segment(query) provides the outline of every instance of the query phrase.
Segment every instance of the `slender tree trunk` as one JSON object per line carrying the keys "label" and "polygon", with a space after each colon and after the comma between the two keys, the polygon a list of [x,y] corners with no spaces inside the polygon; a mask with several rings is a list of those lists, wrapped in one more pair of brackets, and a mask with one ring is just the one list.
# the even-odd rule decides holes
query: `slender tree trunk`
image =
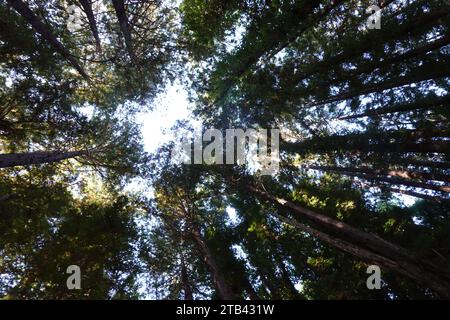
{"label": "slender tree trunk", "polygon": [[26,3],[20,0],[7,0],[10,6],[14,8],[33,28],[36,32],[40,34],[44,39],[48,41],[50,45],[70,63],[79,73],[84,78],[89,81],[89,77],[82,67],[81,67],[76,59],[70,53],[58,40],[47,25],[44,24],[32,11]]}
{"label": "slender tree trunk", "polygon": [[183,256],[181,258],[181,281],[183,286],[184,294],[184,300],[193,300],[193,291],[189,282],[189,277],[187,271],[187,270]]}
{"label": "slender tree trunk", "polygon": [[392,64],[397,63],[410,59],[419,57],[419,56],[438,49],[447,45],[450,43],[450,36],[444,36],[439,39],[431,42],[419,47],[398,55],[388,56],[382,60],[378,60],[370,62],[366,62],[365,64],[358,66],[358,68],[354,70],[344,72],[338,76],[333,78],[322,84],[324,86],[336,85],[337,83],[351,80],[364,74],[368,74],[376,70],[386,70],[387,73],[392,68]]}
{"label": "slender tree trunk", "polygon": [[450,203],[450,199],[437,196],[426,195],[424,194],[408,190],[404,190],[395,188],[389,188],[388,190],[393,193],[398,193],[411,196],[418,198],[435,202],[441,203],[445,202]]}
{"label": "slender tree trunk", "polygon": [[395,163],[423,167],[427,167],[433,169],[433,168],[446,169],[450,169],[450,162],[444,161],[437,161],[421,160],[417,160],[405,158],[406,159],[400,159],[394,160]]}
{"label": "slender tree trunk", "polygon": [[79,151],[63,152],[59,151],[47,152],[43,152],[39,151],[39,152],[24,153],[20,153],[0,154],[0,168],[4,168],[18,166],[32,165],[39,164],[56,162],[67,159],[72,158],[79,156],[85,155],[87,151]]}
{"label": "slender tree trunk", "polygon": [[198,249],[201,254],[206,265],[212,276],[214,284],[221,299],[226,300],[231,300],[235,299],[235,294],[233,293],[231,288],[226,281],[224,276],[219,267],[209,248],[202,237],[199,230],[193,225],[191,232],[196,244]]}
{"label": "slender tree trunk", "polygon": [[[363,54],[368,51],[375,49],[376,42],[371,41],[373,36],[368,34],[366,38],[361,39],[359,43],[351,46],[351,50],[346,50],[343,52],[328,59],[316,63],[310,64],[293,76],[293,81],[299,82],[316,73],[320,70],[333,70],[341,64]],[[383,38],[387,41],[392,39],[399,40],[404,39],[413,34],[417,33],[417,30],[422,30],[424,26],[435,24],[437,20],[450,14],[450,5],[446,5],[432,12],[420,16],[416,19],[410,19],[405,23],[398,26]]]}
{"label": "slender tree trunk", "polygon": [[278,253],[275,253],[275,259],[279,268],[280,268],[282,278],[286,288],[287,288],[293,300],[294,299],[299,300],[303,300],[303,297],[295,287],[291,280],[290,275],[286,268],[283,260],[279,255]]}
{"label": "slender tree trunk", "polygon": [[244,288],[248,295],[251,300],[260,300],[260,298],[248,279],[246,279],[243,285],[244,285]]}
{"label": "slender tree trunk", "polygon": [[258,270],[258,274],[260,275],[262,283],[263,283],[266,289],[266,292],[270,295],[270,299],[273,300],[281,300],[281,297],[279,293],[279,289],[278,286],[274,285],[270,279],[269,280],[266,272],[261,272],[261,270]]}
{"label": "slender tree trunk", "polygon": [[432,62],[426,64],[404,76],[393,79],[386,82],[377,83],[365,86],[358,89],[341,93],[311,104],[309,106],[313,107],[335,102],[373,93],[378,93],[386,90],[404,86],[407,85],[432,79],[436,79],[449,76],[450,71],[450,59],[446,59],[446,61]]}
{"label": "slender tree trunk", "polygon": [[331,167],[323,166],[315,166],[309,168],[313,169],[315,168],[318,170],[325,171],[338,172],[343,175],[364,178],[364,179],[379,182],[385,182],[393,184],[408,186],[416,188],[420,188],[450,193],[450,187],[443,185],[443,186],[420,182],[412,181],[405,179],[397,177],[393,177],[381,176],[377,175],[376,172],[372,173],[364,173],[368,170],[360,169],[355,169],[349,168],[351,171],[347,171],[348,168]]}
{"label": "slender tree trunk", "polygon": [[300,217],[305,219],[334,233],[338,236],[345,239],[345,242],[353,246],[351,250],[359,249],[372,252],[373,258],[386,260],[385,264],[389,265],[397,271],[410,277],[434,290],[447,298],[450,298],[450,275],[428,262],[416,258],[404,249],[385,240],[372,233],[368,233],[327,216],[302,207],[289,201],[273,196],[250,185],[243,185],[246,189],[258,197],[271,203],[283,210],[287,210],[294,213]]}
{"label": "slender tree trunk", "polygon": [[101,50],[101,43],[98,30],[97,25],[94,14],[92,8],[92,1],[90,0],[79,0],[82,7],[88,19],[90,29],[92,33],[96,43],[96,47],[98,52],[102,51]]}
{"label": "slender tree trunk", "polygon": [[132,44],[132,40],[131,31],[128,20],[125,8],[124,2],[121,0],[112,0],[113,5],[116,13],[117,18],[119,22],[120,28],[125,41],[125,45],[132,61],[136,61],[136,56],[135,56]]}
{"label": "slender tree trunk", "polygon": [[382,108],[368,110],[362,113],[357,114],[348,116],[340,117],[339,120],[348,120],[365,117],[376,117],[380,115],[388,114],[398,112],[403,112],[416,110],[429,109],[434,109],[446,106],[450,101],[450,96],[448,95],[444,97],[438,97],[421,99],[417,100],[412,103],[402,103]]}
{"label": "slender tree trunk", "polygon": [[450,176],[443,174],[432,173],[416,172],[403,170],[391,169],[379,170],[381,169],[363,168],[342,167],[328,166],[308,166],[309,169],[324,171],[348,172],[357,173],[362,173],[374,175],[382,175],[401,178],[406,179],[418,179],[424,181],[431,180],[447,182],[450,182]]}
{"label": "slender tree trunk", "polygon": [[352,133],[345,135],[332,135],[324,137],[315,137],[299,142],[281,142],[281,146],[288,152],[293,152],[299,154],[306,154],[311,152],[318,153],[324,153],[338,151],[371,152],[386,153],[386,152],[401,153],[407,152],[422,153],[429,153],[433,152],[446,154],[450,149],[450,142],[447,140],[437,140],[431,138],[446,138],[450,136],[449,130],[392,130],[388,131],[359,133]]}

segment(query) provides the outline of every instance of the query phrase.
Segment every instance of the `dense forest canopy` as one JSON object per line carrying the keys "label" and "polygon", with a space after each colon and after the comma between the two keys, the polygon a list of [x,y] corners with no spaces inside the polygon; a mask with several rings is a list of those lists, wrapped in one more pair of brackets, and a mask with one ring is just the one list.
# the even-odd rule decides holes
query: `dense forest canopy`
{"label": "dense forest canopy", "polygon": [[[450,299],[450,32],[450,3],[445,0],[314,1],[310,0],[50,0],[0,0],[0,298],[7,299],[376,299]],[[211,164],[204,159],[191,165],[172,161],[176,140],[161,144],[151,153],[144,146],[139,117],[155,110],[156,98],[175,82],[182,83],[189,96],[192,118],[225,134],[227,129],[279,129],[279,170],[269,176],[247,164]],[[380,266],[382,287],[371,291],[367,286],[367,266]],[[76,264],[81,270],[81,289],[69,290],[67,267]],[[172,129],[173,136],[192,135],[193,123],[180,121]],[[378,9],[380,28],[371,27],[372,12],[366,10],[373,5]]]}

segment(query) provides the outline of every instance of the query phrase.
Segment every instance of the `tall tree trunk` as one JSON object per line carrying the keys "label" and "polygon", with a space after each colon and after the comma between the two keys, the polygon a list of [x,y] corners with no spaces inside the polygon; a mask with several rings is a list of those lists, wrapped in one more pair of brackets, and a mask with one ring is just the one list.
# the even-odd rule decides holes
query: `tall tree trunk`
{"label": "tall tree trunk", "polygon": [[345,247],[351,244],[353,248],[362,249],[372,253],[376,259],[384,261],[397,271],[410,277],[434,290],[447,298],[450,298],[450,275],[428,262],[418,259],[404,249],[381,238],[374,234],[366,232],[345,223],[303,207],[281,198],[276,197],[251,185],[243,185],[243,187],[258,197],[273,204],[282,210],[287,210],[294,213],[298,216],[307,220],[332,232],[346,241]]}
{"label": "tall tree trunk", "polygon": [[444,169],[450,169],[450,162],[446,161],[437,161],[423,160],[419,160],[404,158],[402,159],[395,159],[394,162],[398,164],[413,165],[413,166],[426,167],[433,169],[435,168]]}
{"label": "tall tree trunk", "polygon": [[132,42],[131,30],[129,24],[125,8],[124,2],[121,0],[112,0],[112,1],[116,14],[122,34],[124,38],[126,47],[130,57],[133,62],[136,61],[136,57],[133,49]]}
{"label": "tall tree trunk", "polygon": [[30,165],[56,162],[67,159],[72,158],[79,156],[85,155],[87,151],[75,151],[67,152],[55,151],[51,152],[39,151],[38,152],[24,153],[20,153],[0,154],[0,168],[5,168],[9,167]]}
{"label": "tall tree trunk", "polygon": [[290,294],[292,299],[300,300],[304,299],[297,289],[295,287],[291,280],[290,275],[286,268],[283,260],[281,256],[277,253],[275,253],[275,259],[279,268],[280,269],[282,278],[285,285]]}
{"label": "tall tree trunk", "polygon": [[36,32],[40,34],[44,39],[48,41],[50,45],[70,63],[79,73],[82,77],[89,81],[89,77],[82,67],[81,67],[76,59],[70,53],[58,40],[47,25],[44,24],[32,11],[26,3],[20,0],[7,0],[10,6],[14,8],[33,28]]}
{"label": "tall tree trunk", "polygon": [[355,70],[346,71],[337,76],[335,76],[320,85],[324,86],[328,86],[335,85],[338,83],[351,80],[360,76],[364,74],[369,74],[377,69],[378,72],[383,71],[388,72],[393,68],[392,64],[402,62],[406,60],[419,57],[431,51],[434,51],[449,44],[450,42],[450,36],[443,36],[437,40],[433,41],[422,46],[411,50],[401,54],[391,56],[387,56],[383,59],[364,63],[363,65],[359,65]]}
{"label": "tall tree trunk", "polygon": [[181,256],[181,281],[183,286],[184,296],[184,300],[193,300],[193,291],[189,282],[189,277],[187,271],[187,270],[183,256]]}
{"label": "tall tree trunk", "polygon": [[437,196],[426,195],[424,194],[408,190],[404,190],[395,188],[388,188],[388,192],[389,191],[393,193],[398,193],[411,196],[418,198],[435,202],[442,203],[446,202],[450,204],[450,199]]}
{"label": "tall tree trunk", "polygon": [[442,283],[440,278],[432,274],[424,273],[420,267],[405,261],[396,261],[396,259],[391,259],[348,241],[343,240],[300,223],[296,221],[279,215],[275,213],[270,213],[278,218],[283,222],[311,235],[332,246],[340,250],[359,258],[368,263],[375,264],[386,268],[404,275],[429,288],[433,289],[435,292],[448,299],[450,298],[450,289],[448,281]]}
{"label": "tall tree trunk", "polygon": [[206,265],[212,276],[214,284],[221,299],[226,300],[232,300],[236,298],[231,288],[226,281],[225,278],[218,265],[209,248],[201,235],[200,231],[197,227],[193,226],[191,228],[191,233],[194,239],[198,249],[201,254]]}
{"label": "tall tree trunk", "polygon": [[[377,43],[376,41],[371,41],[374,37],[368,33],[367,36],[361,39],[359,43],[355,43],[346,50],[339,54],[322,61],[307,65],[305,69],[298,72],[293,78],[295,82],[299,82],[316,73],[320,70],[333,70],[337,67],[339,68],[341,64],[363,54],[374,50]],[[416,19],[411,19],[392,30],[389,34],[385,34],[384,41],[395,40],[401,40],[406,38],[411,35],[423,30],[423,27],[430,25],[434,25],[436,21],[450,14],[450,5],[445,5],[438,9],[420,16]]]}
{"label": "tall tree trunk", "polygon": [[[428,183],[412,181],[405,179],[397,177],[380,176],[376,173],[375,169],[373,173],[365,173],[370,170],[360,169],[344,168],[327,166],[314,166],[310,169],[315,169],[323,171],[328,171],[341,173],[343,175],[358,177],[377,182],[385,182],[393,184],[408,186],[416,188],[420,188],[450,193],[450,187],[445,185],[435,185]],[[347,171],[346,169],[351,169]]]}
{"label": "tall tree trunk", "polygon": [[432,79],[437,79],[447,77],[450,73],[450,59],[445,59],[445,61],[427,63],[412,71],[408,74],[385,82],[376,83],[364,86],[356,90],[352,90],[338,94],[311,104],[307,106],[313,107],[356,97],[373,93],[379,93],[386,90],[395,88]]}
{"label": "tall tree trunk", "polygon": [[[333,135],[322,137],[318,136],[299,142],[281,142],[281,147],[288,152],[300,154],[315,153],[324,153],[338,151],[373,152],[384,153],[388,152],[399,153],[409,152],[420,153],[428,153],[433,152],[446,154],[450,148],[450,142],[446,140],[433,140],[430,138],[446,138],[450,136],[449,130],[391,130],[387,131],[356,133],[352,133],[344,135]],[[421,138],[422,142],[416,142]],[[395,142],[391,141],[395,138]]]}
{"label": "tall tree trunk", "polygon": [[102,51],[101,50],[101,43],[98,30],[97,25],[94,14],[92,8],[92,1],[90,0],[79,0],[82,7],[88,19],[90,29],[92,33],[96,43],[96,47],[98,52]]}
{"label": "tall tree trunk", "polygon": [[450,95],[442,97],[436,97],[420,99],[417,100],[412,103],[402,103],[396,104],[389,106],[375,109],[371,109],[361,113],[348,116],[340,117],[339,120],[348,120],[365,117],[376,117],[380,115],[388,114],[397,112],[401,112],[417,110],[428,109],[434,109],[447,106],[450,101]]}
{"label": "tall tree trunk", "polygon": [[365,173],[373,175],[382,175],[401,178],[406,179],[418,179],[424,181],[431,180],[447,182],[450,182],[450,176],[444,174],[432,173],[426,173],[422,172],[401,170],[393,169],[383,169],[361,168],[344,167],[326,166],[308,166],[309,169],[324,171],[350,172],[357,173]]}
{"label": "tall tree trunk", "polygon": [[243,285],[244,289],[247,293],[250,299],[253,300],[260,300],[260,298],[257,293],[254,289],[252,285],[248,279],[245,279]]}

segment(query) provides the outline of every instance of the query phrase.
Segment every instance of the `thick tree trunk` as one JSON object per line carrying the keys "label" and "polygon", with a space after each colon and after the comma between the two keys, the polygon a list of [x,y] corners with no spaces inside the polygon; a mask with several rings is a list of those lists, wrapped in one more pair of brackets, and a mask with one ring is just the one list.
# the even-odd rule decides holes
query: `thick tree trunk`
{"label": "thick tree trunk", "polygon": [[96,43],[96,47],[98,52],[102,51],[101,50],[101,43],[97,26],[94,14],[92,8],[92,1],[90,0],[79,0],[82,7],[88,19],[90,29],[92,33]]}
{"label": "thick tree trunk", "polygon": [[360,246],[354,244],[350,242],[343,240],[300,223],[294,220],[286,218],[272,212],[272,215],[276,216],[283,222],[311,235],[324,242],[340,250],[359,258],[368,263],[378,265],[399,273],[404,275],[427,287],[432,289],[447,299],[450,298],[450,289],[448,281],[442,283],[440,278],[432,274],[424,273],[420,267],[405,261],[396,261],[396,259],[391,259]]}
{"label": "thick tree trunk", "polygon": [[63,152],[59,151],[47,152],[42,152],[38,152],[24,153],[20,153],[0,154],[0,168],[4,168],[18,166],[32,165],[39,164],[56,162],[67,159],[72,158],[79,156],[85,155],[87,151],[79,151]]}
{"label": "thick tree trunk", "polygon": [[389,265],[397,271],[410,277],[434,290],[447,298],[450,298],[450,275],[436,267],[430,263],[416,258],[403,248],[386,241],[374,234],[368,233],[327,216],[302,207],[289,201],[273,196],[250,185],[244,185],[245,188],[256,196],[273,204],[282,210],[287,210],[294,213],[300,217],[305,219],[332,232],[341,238],[345,240],[347,248],[350,243],[353,247],[347,250],[363,249],[372,253],[374,259],[381,261],[385,261],[385,264]]}
{"label": "thick tree trunk", "polygon": [[212,276],[214,284],[221,299],[226,300],[232,300],[236,298],[231,288],[226,281],[224,276],[219,267],[209,248],[202,237],[200,232],[197,228],[193,226],[191,232],[196,244],[198,249],[201,254],[206,265]]}
{"label": "thick tree trunk", "polygon": [[44,24],[32,11],[26,3],[20,0],[7,0],[10,6],[14,8],[33,28],[36,32],[40,34],[44,39],[48,41],[51,46],[60,54],[78,71],[81,76],[87,80],[89,80],[89,77],[84,70],[79,64],[77,60],[69,52],[58,40],[47,25]]}
{"label": "thick tree trunk", "polygon": [[136,61],[136,57],[133,49],[132,42],[131,30],[129,24],[125,8],[124,2],[121,0],[112,0],[121,31],[125,41],[125,45],[132,61]]}

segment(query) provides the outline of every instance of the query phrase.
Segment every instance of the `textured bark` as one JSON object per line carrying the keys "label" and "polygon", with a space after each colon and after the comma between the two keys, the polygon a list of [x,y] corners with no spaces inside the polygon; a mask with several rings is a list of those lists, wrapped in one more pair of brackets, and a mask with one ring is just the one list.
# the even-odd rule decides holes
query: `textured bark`
{"label": "textured bark", "polygon": [[136,57],[133,49],[132,42],[131,30],[129,24],[125,8],[124,2],[121,0],[112,0],[112,1],[116,14],[122,34],[124,38],[126,48],[132,61],[136,61]]}
{"label": "textured bark", "polygon": [[101,43],[98,30],[97,25],[94,14],[92,8],[92,1],[90,0],[79,0],[80,3],[88,19],[89,26],[95,40],[96,44],[97,51],[101,52]]}
{"label": "textured bark", "polygon": [[60,54],[78,71],[80,75],[87,80],[89,80],[89,76],[87,74],[74,57],[58,40],[47,25],[46,25],[34,14],[26,3],[20,0],[7,0],[8,4],[12,7],[32,26],[34,30],[38,33]]}
{"label": "textured bark", "polygon": [[330,231],[343,242],[343,247],[354,252],[354,254],[370,254],[367,257],[379,262],[383,261],[384,265],[388,265],[395,270],[434,290],[447,298],[450,298],[450,275],[428,262],[415,257],[405,249],[400,247],[381,238],[374,234],[366,232],[342,222],[300,206],[292,202],[273,196],[268,193],[250,185],[242,186],[258,197],[273,204],[282,210],[286,210],[323,228]]}
{"label": "textured bark", "polygon": [[20,153],[0,154],[0,168],[5,168],[9,167],[31,165],[56,162],[67,159],[72,158],[79,156],[85,155],[87,151],[79,151],[63,152],[59,151],[47,152],[42,152],[38,152],[24,153]]}

